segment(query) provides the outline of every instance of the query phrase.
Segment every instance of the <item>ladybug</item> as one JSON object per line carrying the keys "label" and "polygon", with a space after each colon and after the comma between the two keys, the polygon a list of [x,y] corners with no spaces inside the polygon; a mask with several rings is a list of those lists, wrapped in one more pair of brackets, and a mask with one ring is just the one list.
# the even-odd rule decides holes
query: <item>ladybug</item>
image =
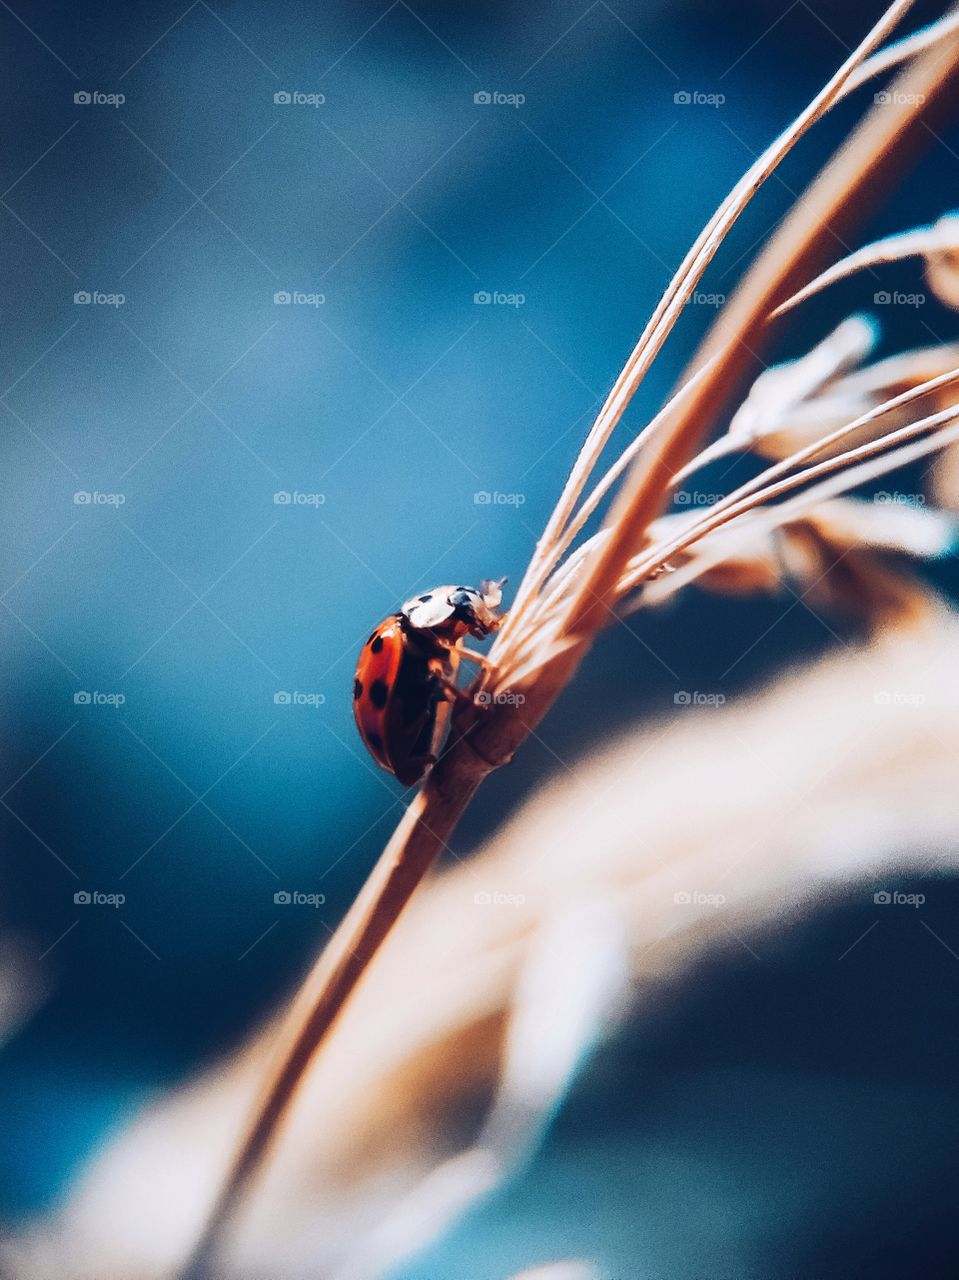
{"label": "ladybug", "polygon": [[482,639],[499,628],[503,581],[484,581],[479,588],[444,585],[410,599],[375,628],[360,653],[354,682],[353,705],[358,731],[374,760],[407,787],[416,784],[438,757],[449,717],[449,703],[465,696],[454,684],[461,657],[486,665],[485,657],[462,648],[459,643],[467,634]]}

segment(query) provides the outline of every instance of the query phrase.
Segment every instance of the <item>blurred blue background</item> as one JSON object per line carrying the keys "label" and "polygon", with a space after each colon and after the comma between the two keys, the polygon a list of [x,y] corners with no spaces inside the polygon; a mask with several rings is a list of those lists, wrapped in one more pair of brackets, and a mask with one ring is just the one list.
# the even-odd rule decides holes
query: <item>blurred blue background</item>
{"label": "blurred blue background", "polygon": [[[672,271],[722,194],[837,66],[883,8],[879,3],[534,3],[254,4],[101,6],[87,1],[0,8],[4,41],[2,191],[3,542],[3,927],[24,934],[53,986],[50,1001],[0,1058],[0,1207],[9,1219],[51,1206],[84,1160],[148,1095],[243,1035],[297,977],[357,889],[401,810],[404,793],[366,759],[353,729],[349,692],[357,648],[375,622],[418,588],[521,572],[585,431]],[[724,602],[691,594],[676,610],[642,619],[642,637],[613,632],[518,764],[486,789],[452,844],[465,855],[520,793],[616,726],[669,708],[674,687],[736,687],[831,641],[814,615],[798,609],[751,648],[783,613],[780,601]],[[715,1010],[706,1001],[611,1052],[600,1068],[636,1097],[618,1123],[627,1183],[633,1143],[671,1140],[697,1144],[702,1179],[755,1158],[717,1121],[681,1134],[683,1106],[657,1095]],[[832,989],[810,979],[819,953],[815,930],[782,963],[791,1001],[735,971],[711,978],[731,1021],[716,1036],[739,1049],[728,1088],[743,1091],[770,1041],[790,1060],[790,1026],[828,1019]],[[844,106],[810,137],[737,228],[704,288],[730,293],[755,242],[776,222],[854,117]],[[934,139],[896,198],[878,205],[864,236],[932,219],[957,202],[955,130]],[[693,306],[620,428],[624,439],[650,416],[714,314]],[[847,310],[870,305],[872,278],[808,306],[774,355],[794,354],[816,340]],[[848,1106],[796,1086],[813,1171],[842,1111],[851,1149],[865,1151]],[[930,302],[921,314],[882,315],[886,349],[955,337],[954,319]],[[578,1099],[526,1191],[532,1205],[576,1150]],[[837,1248],[854,1260],[876,1252],[872,1201],[851,1208]],[[680,1169],[655,1213],[669,1223],[703,1184]],[[954,1035],[925,1025],[925,1057],[956,1067]],[[879,1040],[832,1040],[864,1070],[891,1047]],[[277,907],[275,892],[325,893],[323,909]],[[918,1018],[926,961],[910,953],[915,978],[901,997]],[[613,1261],[637,1247],[627,1211],[609,1248]],[[926,1154],[937,1177],[955,1138],[953,1121]],[[905,1037],[895,1058],[905,1076],[920,1072],[916,1040]],[[663,1275],[699,1274],[661,1242]],[[121,909],[73,900],[91,892],[126,895]],[[721,106],[676,103],[681,91],[724,95]],[[755,1212],[775,1220],[784,1183]],[[888,272],[888,287],[916,287],[907,269]],[[922,1227],[930,1250],[951,1226]],[[475,101],[482,94],[524,96],[522,103]],[[939,14],[920,4],[910,26]],[[516,1244],[506,1211],[497,1225]]]}

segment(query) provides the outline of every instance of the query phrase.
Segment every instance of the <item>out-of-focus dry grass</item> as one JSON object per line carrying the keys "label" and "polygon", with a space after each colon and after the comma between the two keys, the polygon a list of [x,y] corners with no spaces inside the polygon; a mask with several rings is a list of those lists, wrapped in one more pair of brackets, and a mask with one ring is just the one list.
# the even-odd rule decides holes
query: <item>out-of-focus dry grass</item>
{"label": "out-of-focus dry grass", "polygon": [[[470,1145],[501,1074],[505,1033],[518,988],[544,932],[596,909],[617,922],[627,943],[631,1017],[640,1017],[646,1001],[669,999],[715,943],[737,938],[745,948],[762,932],[780,929],[885,868],[950,869],[956,860],[959,813],[954,797],[959,740],[959,619],[929,598],[912,622],[780,679],[767,690],[722,706],[668,708],[663,717],[563,772],[534,796],[470,862],[433,877],[395,928],[303,1084],[263,1182],[224,1261],[224,1276],[324,1277],[441,1161]],[[17,1243],[12,1271],[23,1280],[94,1274],[101,1280],[139,1280],[166,1275],[192,1238],[222,1172],[230,1134],[253,1098],[270,1038],[268,1029],[232,1062],[157,1105],[95,1164],[58,1222]],[[721,906],[696,901],[696,895],[723,895]]]}

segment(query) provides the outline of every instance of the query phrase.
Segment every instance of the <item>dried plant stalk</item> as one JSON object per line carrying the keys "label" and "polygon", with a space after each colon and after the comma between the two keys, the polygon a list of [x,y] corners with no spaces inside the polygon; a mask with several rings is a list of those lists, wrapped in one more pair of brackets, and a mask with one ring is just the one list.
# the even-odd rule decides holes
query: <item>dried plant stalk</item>
{"label": "dried plant stalk", "polygon": [[773,311],[773,317],[781,316],[804,301],[834,284],[864,270],[916,257],[934,261],[938,258],[949,260],[959,254],[959,218],[948,214],[933,225],[895,234],[865,246],[844,258],[822,273]]}
{"label": "dried plant stalk", "polygon": [[[194,1278],[206,1274],[222,1230],[259,1166],[319,1045],[485,777],[507,761],[544,716],[577,667],[596,632],[609,621],[617,587],[667,497],[672,483],[755,359],[772,309],[800,285],[832,236],[858,217],[877,171],[899,162],[924,109],[952,79],[956,66],[955,9],[934,39],[924,32],[897,47],[923,50],[897,82],[891,103],[873,109],[782,224],[707,338],[690,380],[638,452],[633,471],[607,522],[606,533],[582,560],[583,574],[570,576],[570,592],[561,602],[562,622],[542,656],[527,664],[520,688],[524,701],[482,708],[467,706],[454,718],[452,742],[405,813],[373,873],[298,996],[277,1045],[277,1063],[186,1273]],[[885,69],[899,54],[873,52],[909,9],[913,0],[896,0],[814,101],[750,169],[697,241],[660,304],[592,430],[517,595],[517,602],[490,654],[494,662],[509,666],[510,650],[524,643],[523,627],[535,610],[559,541],[606,441],[727,232],[765,179],[803,134],[870,69]],[[483,682],[495,688],[496,669]]]}
{"label": "dried plant stalk", "polygon": [[[523,619],[525,610],[554,562],[553,546],[602,451],[630,401],[732,226],[766,179],[814,123],[851,89],[856,71],[864,72],[868,55],[912,7],[913,0],[893,4],[813,101],[752,165],[701,232],[664,293],[593,426],[517,592],[511,614],[502,630],[501,647],[505,647]],[[686,402],[702,400],[704,378]],[[645,444],[658,443],[658,437],[647,431]],[[615,559],[615,552],[608,548],[606,555]],[[714,378],[720,371],[718,365],[711,371]]]}
{"label": "dried plant stalk", "polygon": [[[694,362],[694,368],[709,367],[658,438],[639,454],[630,482],[615,505],[608,522],[614,533],[570,604],[569,630],[586,631],[601,625],[622,566],[644,530],[660,512],[665,483],[691,459],[695,449],[765,345],[767,318],[836,235],[842,235],[861,212],[857,205],[875,179],[876,172],[901,155],[904,140],[916,126],[921,105],[931,100],[955,74],[956,45],[948,42],[920,58],[896,83],[890,101],[873,110],[784,220],[712,328]],[[842,75],[851,76],[856,64],[854,53],[820,97],[839,96]]]}

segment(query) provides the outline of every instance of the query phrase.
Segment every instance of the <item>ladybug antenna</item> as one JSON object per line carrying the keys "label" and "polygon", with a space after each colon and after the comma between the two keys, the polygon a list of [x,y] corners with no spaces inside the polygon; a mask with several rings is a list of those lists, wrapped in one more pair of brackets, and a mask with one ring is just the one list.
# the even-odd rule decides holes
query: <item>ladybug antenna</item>
{"label": "ladybug antenna", "polygon": [[502,600],[502,588],[508,581],[507,576],[497,580],[482,580],[480,584],[480,592],[487,607],[494,609],[498,607]]}

